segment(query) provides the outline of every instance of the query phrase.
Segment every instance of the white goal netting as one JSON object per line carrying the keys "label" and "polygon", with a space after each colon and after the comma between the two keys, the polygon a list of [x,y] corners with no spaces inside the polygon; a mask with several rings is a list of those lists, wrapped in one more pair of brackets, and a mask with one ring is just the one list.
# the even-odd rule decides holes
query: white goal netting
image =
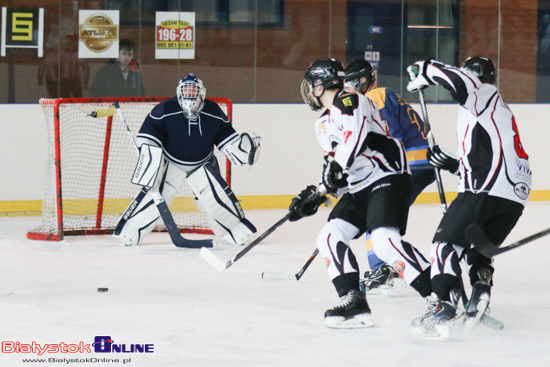
{"label": "white goal netting", "polygon": [[[43,222],[41,226],[29,232],[27,237],[34,239],[51,240],[61,240],[63,235],[78,234],[104,234],[113,232],[120,217],[140,190],[139,186],[134,185],[130,182],[137,160],[137,156],[119,117],[116,113],[110,117],[91,117],[93,111],[102,111],[107,115],[113,113],[113,100],[117,100],[132,132],[135,137],[149,111],[164,98],[107,98],[101,99],[40,99],[46,117],[48,140],[47,172],[42,214]],[[169,206],[181,232],[211,233],[205,215],[197,210],[194,201],[194,196],[185,182]],[[225,175],[226,181],[230,182],[230,167],[225,156],[216,150],[220,168]],[[232,113],[231,101],[224,98],[213,98],[230,118]],[[154,230],[165,230],[161,219]]]}

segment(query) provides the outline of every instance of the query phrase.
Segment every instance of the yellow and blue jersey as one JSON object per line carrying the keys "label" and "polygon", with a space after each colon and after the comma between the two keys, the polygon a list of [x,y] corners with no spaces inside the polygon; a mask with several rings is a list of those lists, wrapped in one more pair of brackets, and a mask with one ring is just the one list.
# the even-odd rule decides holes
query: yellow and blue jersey
{"label": "yellow and blue jersey", "polygon": [[427,135],[423,121],[416,111],[396,93],[389,89],[385,88],[375,88],[366,94],[367,97],[375,102],[388,129],[391,136],[402,141],[406,151],[408,161],[411,171],[418,170],[434,169],[428,162],[426,157],[428,146]]}

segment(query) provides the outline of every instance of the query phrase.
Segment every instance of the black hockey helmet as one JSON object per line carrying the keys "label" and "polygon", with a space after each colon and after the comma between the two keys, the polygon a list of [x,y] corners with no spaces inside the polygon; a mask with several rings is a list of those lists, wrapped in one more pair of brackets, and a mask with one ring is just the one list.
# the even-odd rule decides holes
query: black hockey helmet
{"label": "black hockey helmet", "polygon": [[497,70],[493,62],[489,58],[474,56],[466,59],[462,65],[462,68],[472,71],[483,83],[495,84],[497,74]]}
{"label": "black hockey helmet", "polygon": [[[361,59],[356,59],[347,64],[344,70],[345,72],[345,86],[351,86],[358,93],[364,93],[368,91],[371,86],[375,84],[376,78],[373,67],[367,60]],[[365,78],[365,81],[361,82],[361,78]]]}
{"label": "black hockey helmet", "polygon": [[[323,107],[319,99],[324,93],[325,89],[338,88],[343,88],[345,74],[343,64],[338,60],[331,58],[322,58],[315,61],[309,66],[304,75],[301,90],[304,101],[315,111],[319,110]],[[312,96],[312,90],[320,84],[323,88],[323,92],[318,96],[313,96],[313,100],[310,96]]]}

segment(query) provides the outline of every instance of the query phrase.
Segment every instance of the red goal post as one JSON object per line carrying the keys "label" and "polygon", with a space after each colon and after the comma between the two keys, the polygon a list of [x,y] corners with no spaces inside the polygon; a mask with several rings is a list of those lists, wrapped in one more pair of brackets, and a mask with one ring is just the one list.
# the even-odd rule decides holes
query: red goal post
{"label": "red goal post", "polygon": [[[120,217],[140,190],[139,186],[133,185],[130,181],[137,161],[137,157],[121,122],[114,110],[113,101],[118,101],[130,128],[135,137],[148,113],[160,102],[168,98],[146,97],[142,98],[81,98],[41,99],[40,103],[46,116],[48,145],[46,174],[41,226],[27,233],[27,239],[61,241],[65,235],[85,235],[108,234],[113,232]],[[205,216],[196,207],[191,189],[184,183],[169,206],[180,231],[190,233],[212,234]],[[231,165],[228,159],[216,149],[215,154],[226,181],[231,185]],[[232,102],[226,98],[207,98],[219,104],[232,122]],[[154,231],[166,231],[164,225],[160,219]],[[105,117],[92,117],[94,111],[103,111],[98,114]]]}

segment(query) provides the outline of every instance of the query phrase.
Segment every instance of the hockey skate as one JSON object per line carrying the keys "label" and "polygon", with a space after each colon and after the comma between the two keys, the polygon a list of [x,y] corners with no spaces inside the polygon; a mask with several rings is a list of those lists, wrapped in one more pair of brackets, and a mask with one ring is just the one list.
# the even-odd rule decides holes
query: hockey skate
{"label": "hockey skate", "polygon": [[367,271],[364,275],[365,279],[360,281],[360,290],[366,292],[370,296],[385,298],[393,297],[394,277],[393,272],[396,271],[386,265],[384,265],[371,273]]}
{"label": "hockey skate", "polygon": [[343,296],[334,304],[332,309],[327,310],[325,313],[325,325],[330,328],[341,329],[367,328],[373,326],[370,316],[371,312],[364,292],[355,290],[351,290]]}
{"label": "hockey skate", "polygon": [[450,301],[443,301],[434,293],[427,297],[426,298],[427,307],[424,315],[415,319],[411,322],[412,333],[423,338],[435,340],[446,340],[450,338],[451,334],[451,329],[454,324],[459,298],[460,298],[458,290],[454,289],[450,292]]}
{"label": "hockey skate", "polygon": [[481,322],[485,315],[489,313],[489,307],[492,279],[492,271],[489,269],[481,269],[477,272],[480,279],[474,284],[471,297],[467,307],[464,319],[464,323],[467,333],[471,331],[475,326]]}

